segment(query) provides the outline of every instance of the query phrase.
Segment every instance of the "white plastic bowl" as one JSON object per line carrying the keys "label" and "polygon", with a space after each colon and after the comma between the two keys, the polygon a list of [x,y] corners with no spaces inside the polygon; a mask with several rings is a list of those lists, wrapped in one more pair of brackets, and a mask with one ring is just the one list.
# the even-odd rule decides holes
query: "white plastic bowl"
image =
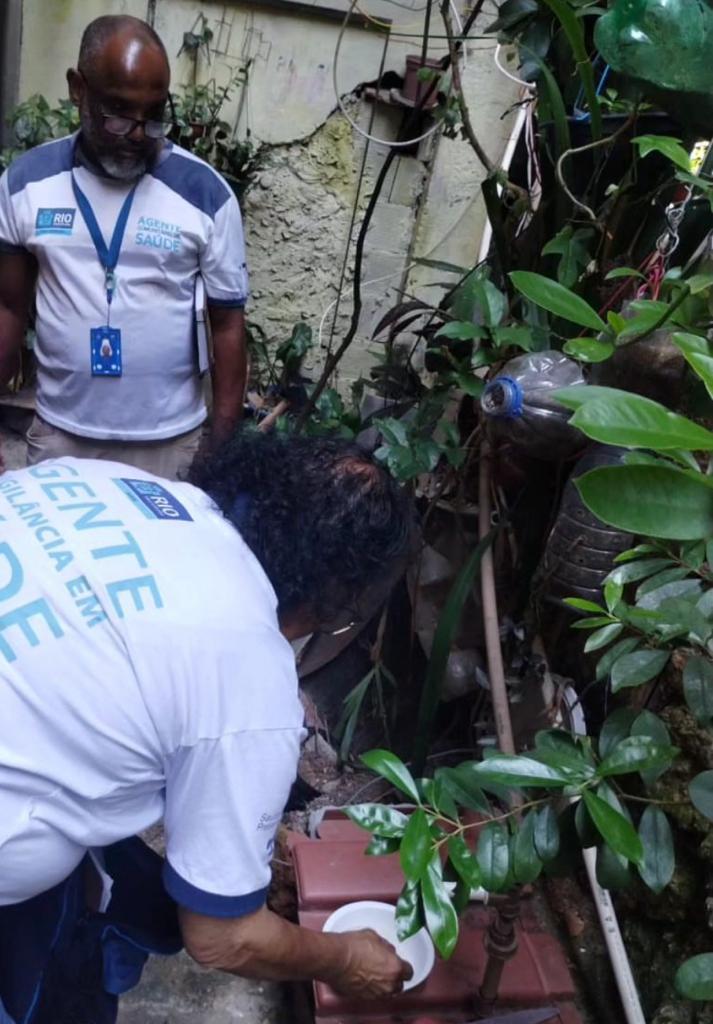
{"label": "white plastic bowl", "polygon": [[365,929],[371,929],[394,947],[398,956],[409,963],[413,970],[413,977],[404,984],[404,991],[410,990],[425,981],[433,968],[435,957],[433,942],[424,928],[404,942],[400,942],[397,937],[394,906],[379,901],[360,901],[347,904],[336,910],[323,925],[323,932],[340,933]]}

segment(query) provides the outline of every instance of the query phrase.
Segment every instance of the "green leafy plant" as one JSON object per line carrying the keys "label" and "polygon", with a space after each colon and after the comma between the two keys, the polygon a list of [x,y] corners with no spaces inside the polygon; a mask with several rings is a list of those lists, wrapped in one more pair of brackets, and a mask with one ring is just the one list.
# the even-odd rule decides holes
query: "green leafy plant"
{"label": "green leafy plant", "polygon": [[79,128],[79,112],[69,100],[60,100],[54,108],[42,94],[35,94],[17,106],[10,115],[9,122],[13,130],[15,143],[0,153],[0,169],[4,170],[14,158],[29,149],[48,141],[70,134]]}
{"label": "green leafy plant", "polygon": [[[395,755],[385,750],[372,750],[361,760],[405,797],[413,810],[378,804],[361,804],[346,808],[350,818],[373,835],[366,852],[374,856],[398,852],[405,881],[396,909],[398,935],[403,940],[426,925],[441,956],[450,957],[458,939],[458,913],[465,907],[474,888],[501,893],[517,885],[535,881],[543,871],[558,872],[560,856],[588,846],[597,846],[597,872],[602,885],[616,888],[628,882],[632,868],[653,892],[661,892],[670,882],[676,864],[672,831],[662,804],[649,791],[675,760],[678,752],[670,743],[664,723],[650,712],[623,717],[617,711],[605,722],[598,744],[556,728],[537,733],[534,749],[519,757],[494,753],[485,759],[437,769],[432,778],[416,779]],[[700,812],[713,821],[713,772],[706,772],[691,782],[691,800]],[[637,777],[648,794],[642,797],[628,789]]]}
{"label": "green leafy plant", "polygon": [[207,83],[185,85],[172,98],[175,120],[171,135],[174,140],[209,163],[224,176],[236,193],[240,197],[251,182],[256,154],[249,138],[242,140],[235,138],[232,127],[222,116],[224,108],[237,88],[244,88],[248,81],[249,67],[249,62],[235,72],[228,82],[220,87],[213,77]]}

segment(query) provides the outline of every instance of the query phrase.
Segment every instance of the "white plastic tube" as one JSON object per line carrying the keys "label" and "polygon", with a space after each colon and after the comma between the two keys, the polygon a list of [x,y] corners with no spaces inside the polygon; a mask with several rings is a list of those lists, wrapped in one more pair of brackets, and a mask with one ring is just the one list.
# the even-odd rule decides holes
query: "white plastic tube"
{"label": "white plastic tube", "polygon": [[[599,885],[596,875],[596,849],[590,848],[582,851],[593,898],[614,973],[625,1015],[628,1024],[646,1024],[630,963],[623,940],[616,913],[609,891],[604,889]],[[564,698],[573,731],[580,735],[586,735],[586,723],[581,704],[575,692],[570,686],[564,690]]]}

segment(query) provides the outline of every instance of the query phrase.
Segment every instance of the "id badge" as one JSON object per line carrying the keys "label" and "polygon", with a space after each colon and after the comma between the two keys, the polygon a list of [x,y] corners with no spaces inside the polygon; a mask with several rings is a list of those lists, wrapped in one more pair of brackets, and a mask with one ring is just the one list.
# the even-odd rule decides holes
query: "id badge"
{"label": "id badge", "polygon": [[122,375],[121,333],[120,329],[105,326],[90,329],[91,371],[93,376],[107,376],[118,377]]}

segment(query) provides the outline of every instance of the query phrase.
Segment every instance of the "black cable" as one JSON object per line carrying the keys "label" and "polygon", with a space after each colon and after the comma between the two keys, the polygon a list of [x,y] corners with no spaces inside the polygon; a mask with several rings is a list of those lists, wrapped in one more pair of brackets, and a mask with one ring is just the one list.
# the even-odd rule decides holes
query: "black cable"
{"label": "black cable", "polygon": [[[299,432],[303,428],[313,411],[332,374],[356,335],[362,307],[361,294],[361,274],[366,236],[381,192],[394,159],[398,154],[398,148],[392,147],[386,157],[378,176],[363,218],[356,244],[353,292],[353,309],[350,325],[342,342],[335,353],[329,355],[319,379],[297,419],[296,428]],[[434,77],[414,107],[399,134],[405,136],[416,122],[435,90],[438,79]],[[470,28],[483,8],[485,0],[477,0],[464,23],[461,39],[455,45],[456,54],[461,48]],[[450,53],[441,60],[442,71],[446,71],[451,65]]]}

